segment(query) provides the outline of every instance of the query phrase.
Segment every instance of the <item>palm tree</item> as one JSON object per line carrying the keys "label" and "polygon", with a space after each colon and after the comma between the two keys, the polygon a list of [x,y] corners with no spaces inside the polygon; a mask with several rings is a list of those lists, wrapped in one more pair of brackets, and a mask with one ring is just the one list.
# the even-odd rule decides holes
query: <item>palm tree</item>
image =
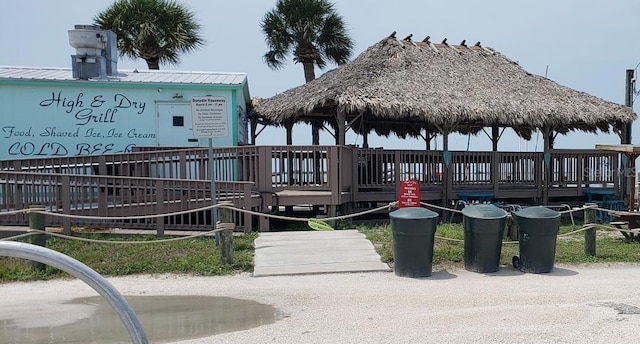
{"label": "palm tree", "polygon": [[[347,62],[351,56],[354,44],[348,35],[344,20],[336,11],[333,5],[326,0],[278,0],[274,9],[266,13],[261,23],[261,28],[266,37],[266,41],[270,50],[264,56],[264,60],[271,69],[278,69],[282,67],[288,55],[292,53],[294,62],[303,64],[306,83],[315,79],[314,67],[324,68],[328,60],[340,65]],[[319,144],[319,124],[313,123],[312,141],[315,145]],[[292,122],[287,127],[287,144],[292,144],[291,132]]]}
{"label": "palm tree", "polygon": [[117,45],[121,56],[127,56],[133,59],[140,58],[144,59],[150,69],[159,69],[159,64],[179,64],[179,54],[191,52],[204,45],[204,41],[200,34],[201,25],[196,22],[194,15],[184,6],[173,0],[116,0],[114,4],[94,18],[96,24],[115,33],[118,41]]}

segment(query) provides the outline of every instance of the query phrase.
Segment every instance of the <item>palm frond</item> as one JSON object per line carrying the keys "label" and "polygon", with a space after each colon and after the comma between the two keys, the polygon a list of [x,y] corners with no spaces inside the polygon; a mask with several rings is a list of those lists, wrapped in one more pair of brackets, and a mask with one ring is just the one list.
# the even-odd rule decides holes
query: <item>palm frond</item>
{"label": "palm frond", "polygon": [[327,60],[340,64],[345,62],[350,58],[354,43],[348,37],[343,19],[336,12],[332,4],[326,0],[278,0],[273,10],[267,12],[260,24],[270,51],[264,55],[264,59],[268,66],[275,69],[282,67],[287,56],[291,53],[293,57],[293,61],[297,63],[312,63],[321,68],[326,67]]}
{"label": "palm frond", "polygon": [[147,60],[156,60],[161,63],[175,64],[179,63],[180,54],[190,53],[203,46],[206,42],[200,33],[202,28],[191,11],[186,7],[173,0],[117,0],[110,7],[96,15],[94,19],[95,23],[105,29],[109,29],[115,33],[118,39],[118,48],[121,55],[133,58],[143,58]]}

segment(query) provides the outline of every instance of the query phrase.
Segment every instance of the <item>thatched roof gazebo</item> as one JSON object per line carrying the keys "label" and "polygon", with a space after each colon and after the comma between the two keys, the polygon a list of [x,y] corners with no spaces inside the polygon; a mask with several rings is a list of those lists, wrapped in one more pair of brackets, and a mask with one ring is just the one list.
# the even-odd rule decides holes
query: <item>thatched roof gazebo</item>
{"label": "thatched roof gazebo", "polygon": [[480,41],[474,45],[450,45],[445,41],[433,44],[428,38],[420,42],[411,41],[411,36],[399,41],[393,33],[369,48],[354,60],[324,74],[315,80],[254,104],[253,116],[277,125],[299,121],[321,121],[336,129],[336,143],[344,144],[344,132],[349,128],[365,136],[372,131],[382,135],[396,134],[401,137],[422,137],[428,142],[433,134],[444,134],[444,150],[448,150],[447,135],[452,132],[476,133],[492,127],[490,137],[496,151],[501,129],[512,128],[522,137],[530,139],[533,131],[541,129],[545,139],[545,151],[553,146],[553,138],[559,133],[565,134],[573,130],[592,132],[620,132],[625,125],[636,119],[636,114],[631,109],[561,85],[549,79],[529,73],[513,61],[494,50],[481,46]]}

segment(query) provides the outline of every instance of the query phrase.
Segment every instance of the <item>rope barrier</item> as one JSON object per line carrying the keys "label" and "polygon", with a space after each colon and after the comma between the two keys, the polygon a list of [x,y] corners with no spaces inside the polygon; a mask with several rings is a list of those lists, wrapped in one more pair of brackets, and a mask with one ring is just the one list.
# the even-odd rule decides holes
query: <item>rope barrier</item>
{"label": "rope barrier", "polygon": [[588,206],[584,205],[582,207],[578,207],[571,209],[558,212],[561,214],[565,214],[575,212],[583,211],[586,209],[597,209],[597,206],[595,205]]}
{"label": "rope barrier", "polygon": [[462,213],[462,211],[457,209],[443,207],[428,203],[424,202],[420,202],[421,205],[423,205],[434,208],[447,211],[459,213]]}
{"label": "rope barrier", "polygon": [[142,241],[132,241],[110,240],[104,240],[85,238],[61,234],[53,232],[47,232],[42,230],[30,229],[28,233],[8,238],[0,239],[1,240],[11,240],[27,236],[38,234],[43,234],[61,238],[74,240],[93,243],[123,244],[151,244],[162,243],[185,240],[200,237],[230,229],[232,230],[235,226],[231,223],[228,224],[224,223],[220,223],[215,230],[204,232],[182,237],[166,239]]}
{"label": "rope barrier", "polygon": [[[310,218],[303,218],[263,213],[236,207],[224,204],[217,204],[208,206],[176,212],[162,214],[144,215],[118,216],[101,216],[81,215],[65,214],[54,212],[49,212],[36,209],[26,209],[0,213],[0,215],[10,215],[24,213],[37,213],[59,217],[77,219],[106,220],[125,220],[148,219],[182,215],[208,210],[221,207],[248,214],[282,220],[303,222],[307,222]],[[384,206],[356,213],[344,215],[322,218],[323,221],[333,221],[346,219],[364,215],[380,211],[380,210],[396,208],[399,202],[395,201]],[[462,211],[454,208],[444,207],[425,202],[420,202],[421,205],[446,211],[457,213],[462,213]],[[582,211],[587,208],[592,208],[597,210],[612,211],[608,209],[602,209],[595,206],[582,206],[584,207],[558,212],[564,214],[572,212]]]}
{"label": "rope barrier", "polygon": [[7,215],[13,215],[25,213],[28,213],[32,210],[28,209],[21,209],[23,210],[5,211],[0,212],[0,216]]}
{"label": "rope barrier", "polygon": [[593,226],[599,228],[608,230],[613,231],[617,231],[629,233],[635,233],[633,229],[627,229],[609,226],[604,224],[598,224]]}
{"label": "rope barrier", "polygon": [[35,234],[36,233],[28,232],[26,233],[9,237],[1,238],[0,237],[0,241],[11,241],[25,237],[28,237]]}
{"label": "rope barrier", "polygon": [[[276,219],[288,220],[295,221],[306,222],[310,219],[308,218],[291,217],[272,214],[267,214],[253,211],[232,206],[226,205],[222,205],[221,207],[233,210],[244,213],[247,213],[252,215],[263,216]],[[379,211],[384,209],[388,209],[390,206],[382,206],[380,207],[356,213],[338,216],[323,218],[320,220],[326,221],[330,221],[341,220],[345,219],[359,216]]]}
{"label": "rope barrier", "polygon": [[597,226],[584,226],[584,227],[573,231],[557,235],[559,236],[557,237],[563,237],[571,235],[582,232],[586,230]]}
{"label": "rope barrier", "polygon": [[[303,218],[262,213],[236,207],[225,204],[217,204],[189,210],[163,214],[123,216],[100,216],[80,215],[64,214],[60,213],[43,211],[38,209],[26,209],[3,213],[1,214],[38,213],[53,216],[80,219],[103,220],[124,220],[147,219],[181,215],[218,208],[224,208],[253,215],[289,221],[308,222],[310,218]],[[323,218],[322,221],[333,221],[346,219],[364,215],[395,207],[397,207],[398,202],[392,202],[388,205],[356,213],[338,216]],[[444,207],[425,202],[420,202],[421,205],[447,211],[461,213],[461,210]],[[561,212],[559,213],[566,213],[576,211],[582,211],[587,208],[600,209],[593,206],[589,206]]]}
{"label": "rope barrier", "polygon": [[214,205],[208,206],[189,210],[163,214],[143,215],[121,216],[116,216],[112,217],[106,216],[99,216],[79,215],[65,214],[53,212],[49,212],[36,209],[29,210],[28,213],[36,213],[53,216],[71,218],[82,219],[105,220],[123,220],[142,219],[159,218],[169,216],[183,215],[195,212],[207,210],[220,207],[225,204],[216,204]]}
{"label": "rope barrier", "polygon": [[[228,204],[221,203],[204,207],[171,213],[147,215],[121,216],[110,217],[108,216],[95,216],[64,214],[44,211],[37,209],[25,209],[0,213],[0,215],[8,215],[33,212],[52,216],[82,219],[105,220],[121,220],[144,219],[157,218],[181,215],[217,208],[224,208],[240,212],[258,216],[264,216],[270,218],[291,221],[308,222],[310,218],[303,218],[263,213],[236,207]],[[171,241],[184,240],[195,237],[203,236],[223,230],[225,228],[221,228],[210,231],[200,233],[184,237],[161,240],[136,242],[130,241],[106,241],[91,239],[73,237],[51,232],[43,232],[48,235],[94,242],[123,243],[131,244],[134,243],[147,243],[151,242],[155,243]],[[384,206],[356,213],[332,217],[322,218],[323,221],[333,221],[346,219],[364,215],[395,207],[397,207],[398,202],[396,201]],[[599,225],[587,225],[582,228],[577,230],[559,235],[559,237],[566,236],[581,232],[587,229],[595,227],[605,228],[611,230],[630,232],[630,230]],[[612,212],[615,210],[599,208],[595,205],[584,206],[559,212],[561,214],[583,211],[586,209],[594,209],[600,211]],[[420,202],[421,205],[451,212],[461,213],[461,210],[444,207],[425,202]],[[29,233],[2,239],[3,240],[11,240],[31,235],[39,230],[31,230]],[[457,241],[464,241],[459,239],[435,237],[440,240]],[[517,243],[517,241],[512,242],[502,242],[505,244]]]}
{"label": "rope barrier", "polygon": [[[175,238],[158,240],[144,241],[125,241],[92,239],[66,235],[53,232],[47,232],[42,230],[30,229],[28,233],[0,239],[2,241],[14,240],[34,235],[38,233],[62,238],[95,243],[126,244],[139,244],[160,243],[184,240],[200,237],[208,235],[225,230],[233,230],[235,225],[232,223],[219,223],[216,229],[187,236]],[[144,216],[122,217],[97,217],[63,214],[44,212],[40,210],[26,209],[14,212],[16,213],[33,212],[56,216],[64,216],[89,219],[123,219],[146,218],[154,218],[164,216],[169,216],[211,209],[219,207],[260,216],[264,216],[279,219],[297,221],[308,221],[308,218],[300,218],[261,213],[239,208],[226,204],[218,204],[192,210],[166,214],[160,214]],[[591,228],[599,228],[614,231],[632,232],[633,231],[599,224],[585,224],[582,228],[566,233],[558,235],[558,237],[564,237],[579,233]],[[322,219],[326,221],[339,220],[359,216],[389,208],[397,205],[397,201],[388,205],[353,214],[333,217]],[[464,240],[439,236],[433,238],[444,241],[459,242],[464,242]],[[429,206],[440,209],[461,212],[461,211],[438,206],[421,201],[422,205]],[[572,209],[571,211],[581,211],[588,208],[599,210],[596,206],[582,206],[584,207]],[[516,244],[520,241],[503,241],[502,244]],[[569,211],[563,211],[562,213],[568,213]]]}
{"label": "rope barrier", "polygon": [[[122,220],[145,219],[156,218],[180,215],[217,208],[225,208],[240,212],[277,219],[296,221],[307,222],[310,218],[304,218],[292,217],[261,213],[224,204],[218,204],[204,207],[171,213],[147,215],[119,216],[101,216],[79,215],[65,214],[53,212],[49,212],[35,209],[26,209],[19,212],[32,213],[37,213],[51,216],[81,219],[104,220]],[[324,221],[339,220],[355,217],[390,208],[388,205],[356,213],[345,215],[323,218]]]}
{"label": "rope barrier", "polygon": [[615,210],[603,208],[595,207],[591,208],[594,209],[598,211],[607,212],[607,213],[620,212],[620,210]]}

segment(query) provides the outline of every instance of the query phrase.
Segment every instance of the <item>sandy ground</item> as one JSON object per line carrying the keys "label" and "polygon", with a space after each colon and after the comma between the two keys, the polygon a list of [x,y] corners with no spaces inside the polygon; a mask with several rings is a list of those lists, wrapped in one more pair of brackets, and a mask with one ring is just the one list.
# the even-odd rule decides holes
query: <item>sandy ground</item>
{"label": "sandy ground", "polygon": [[[640,264],[601,264],[585,266],[557,265],[551,274],[526,274],[504,266],[498,273],[483,274],[459,270],[441,270],[435,268],[432,277],[419,279],[406,278],[379,272],[291,276],[253,277],[248,274],[219,277],[199,277],[171,275],[118,277],[108,279],[123,295],[200,295],[223,296],[252,300],[272,305],[285,315],[273,324],[179,343],[522,343],[640,343],[639,327],[640,323]],[[73,298],[98,295],[80,280],[58,280],[45,282],[0,284],[0,308],[5,312],[22,310],[44,304],[56,304]],[[57,320],[65,321],[62,312]]]}

